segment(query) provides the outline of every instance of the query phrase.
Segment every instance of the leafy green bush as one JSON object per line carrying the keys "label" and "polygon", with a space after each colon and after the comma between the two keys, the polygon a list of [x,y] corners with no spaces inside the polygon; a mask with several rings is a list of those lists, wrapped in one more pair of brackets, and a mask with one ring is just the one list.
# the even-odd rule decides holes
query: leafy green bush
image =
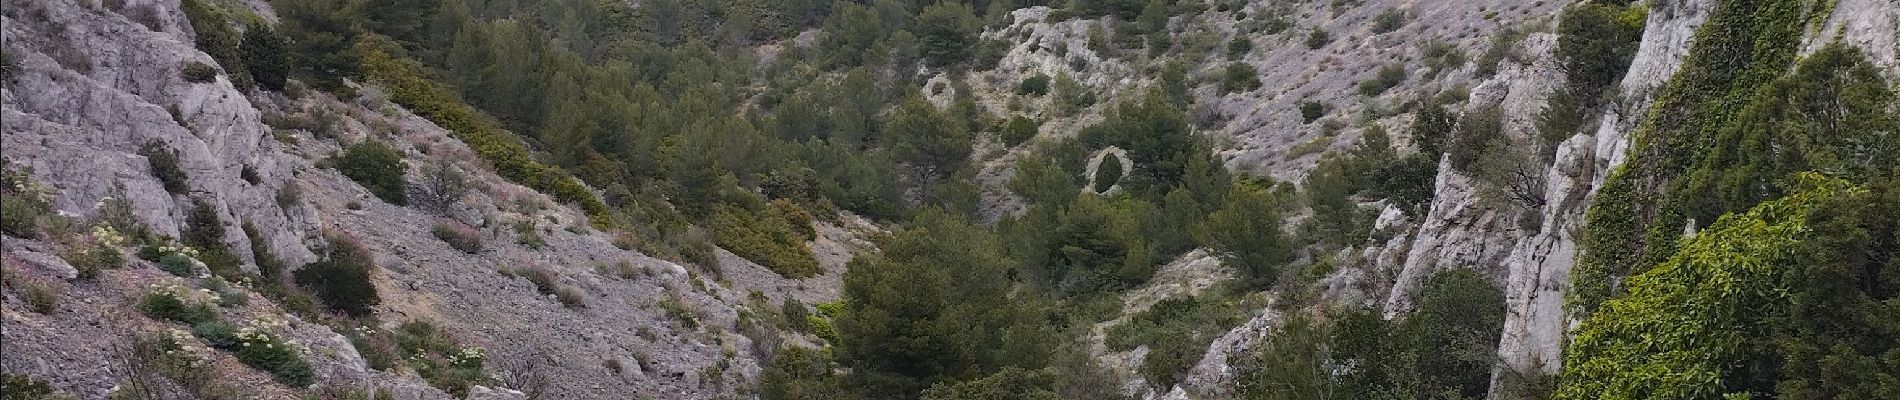
{"label": "leafy green bush", "polygon": [[1104,158],[1097,168],[1097,172],[1094,178],[1094,186],[1093,190],[1098,193],[1105,193],[1117,183],[1120,181],[1123,175],[1123,166],[1120,157],[1110,156]]}
{"label": "leafy green bush", "polygon": [[172,253],[160,257],[156,263],[160,270],[167,272],[175,276],[187,278],[194,278],[198,276],[198,262],[193,258],[182,253]]}
{"label": "leafy green bush", "polygon": [[1148,309],[1108,329],[1105,343],[1111,350],[1124,351],[1147,345],[1150,351],[1139,368],[1151,386],[1162,388],[1171,387],[1197,362],[1209,344],[1232,327],[1242,322],[1240,315],[1232,306],[1190,296],[1168,298],[1155,303]]}
{"label": "leafy green bush", "polygon": [[205,294],[181,285],[177,282],[171,282],[159,286],[143,295],[137,307],[145,315],[154,319],[176,321],[191,324],[196,324],[215,320],[217,316],[216,310],[211,304],[212,300]]}
{"label": "leafy green bush", "polygon": [[1330,34],[1320,27],[1314,27],[1304,41],[1304,45],[1309,49],[1319,49],[1332,41]]}
{"label": "leafy green bush", "polygon": [[388,203],[396,205],[407,205],[407,199],[405,174],[407,170],[403,155],[392,147],[377,141],[366,140],[345,148],[344,152],[334,160],[334,165],[339,172],[357,182],[377,197]]}
{"label": "leafy green bush", "polygon": [[1040,97],[1049,93],[1051,83],[1053,78],[1046,74],[1039,73],[1023,80],[1018,87],[1016,93],[1020,95],[1024,95]]}
{"label": "leafy green bush", "polygon": [[224,350],[237,350],[242,344],[238,336],[238,328],[226,322],[218,320],[209,320],[192,325],[192,333],[212,348]]}
{"label": "leafy green bush", "polygon": [[458,339],[446,331],[427,321],[413,320],[402,324],[393,333],[375,332],[368,340],[380,343],[392,342],[397,359],[404,361],[431,385],[457,396],[466,396],[471,386],[489,384],[492,380],[482,373],[487,354],[483,348],[462,345]]}
{"label": "leafy green bush", "polygon": [[285,89],[290,68],[286,55],[286,40],[267,24],[255,24],[245,29],[240,48],[245,66],[258,87],[273,91],[281,91]]}
{"label": "leafy green bush", "polygon": [[1327,104],[1310,100],[1300,103],[1299,107],[1299,112],[1302,118],[1303,122],[1309,124],[1324,116],[1327,111]]}
{"label": "leafy green bush", "polygon": [[242,268],[242,262],[236,254],[225,241],[225,227],[217,209],[209,201],[199,198],[193,200],[193,207],[187,211],[185,229],[180,233],[184,244],[196,249],[196,254],[190,255],[204,264],[210,273],[230,281],[235,281],[248,278]]}
{"label": "leafy green bush", "polygon": [[1247,54],[1251,53],[1254,49],[1252,40],[1248,37],[1244,35],[1238,35],[1228,44],[1226,55],[1229,60],[1236,60],[1244,58]]}
{"label": "leafy green bush", "polygon": [[1222,76],[1219,87],[1220,94],[1224,94],[1256,90],[1263,86],[1256,71],[1250,64],[1235,62],[1227,65]]}
{"label": "leafy green bush", "polygon": [[1407,74],[1402,64],[1395,63],[1383,66],[1373,78],[1360,82],[1357,88],[1359,94],[1370,97],[1375,97],[1400,84],[1407,78]]}
{"label": "leafy green bush", "polygon": [[44,315],[48,315],[57,311],[60,303],[60,293],[56,284],[9,274],[5,277],[8,279],[7,286],[20,288],[29,307],[33,312]]}
{"label": "leafy green bush", "polygon": [[709,223],[720,246],[725,248],[742,257],[760,264],[788,278],[800,279],[814,276],[823,270],[805,242],[809,239],[800,235],[796,222],[768,213],[761,215],[736,207],[721,205],[713,214]]}
{"label": "leafy green bush", "polygon": [[1391,9],[1375,17],[1371,31],[1375,34],[1381,34],[1391,32],[1403,27],[1407,18],[1406,11],[1402,9]]}
{"label": "leafy green bush", "polygon": [[181,77],[188,82],[197,83],[207,83],[215,81],[218,73],[215,67],[197,61],[193,61],[186,64],[181,71]]}
{"label": "leafy green bush", "polygon": [[10,194],[0,198],[0,230],[10,235],[23,238],[37,238],[40,233],[39,218],[49,212],[48,207],[30,196]]}
{"label": "leafy green bush", "polygon": [[1014,147],[1026,142],[1037,134],[1039,130],[1039,125],[1035,120],[1025,116],[1019,115],[1014,115],[1003,126],[1000,137],[1005,146],[1010,147]]}
{"label": "leafy green bush", "polygon": [[667,298],[659,301],[658,304],[666,315],[679,322],[685,329],[697,329],[700,324],[697,314],[691,307],[676,299],[672,298]]}
{"label": "leafy green bush", "polygon": [[60,399],[56,396],[56,392],[47,381],[26,375],[9,373],[4,373],[0,378],[0,400],[43,400]]}
{"label": "leafy green bush", "polygon": [[1255,286],[1264,287],[1274,284],[1280,275],[1280,267],[1292,259],[1293,244],[1281,231],[1281,217],[1276,199],[1264,190],[1247,185],[1235,185],[1226,196],[1226,204],[1208,215],[1205,221],[1193,229],[1196,240],[1208,248],[1228,266],[1238,271],[1241,279]]}
{"label": "leafy green bush", "polygon": [[370,251],[354,238],[338,234],[325,235],[329,245],[324,248],[323,257],[320,261],[307,265],[293,273],[295,282],[308,289],[329,308],[356,317],[369,315],[372,307],[381,303],[376,288],[371,282],[371,276],[375,267]]}
{"label": "leafy green bush", "polygon": [[166,143],[157,139],[150,139],[140,147],[138,154],[147,158],[152,172],[159,180],[166,191],[173,194],[183,194],[189,192],[188,176],[179,166],[176,151],[171,149]]}
{"label": "leafy green bush", "polygon": [[1622,78],[1635,54],[1645,25],[1646,5],[1627,6],[1596,1],[1585,1],[1571,5],[1562,14],[1558,28],[1558,43],[1555,54],[1565,70],[1568,89],[1585,108],[1596,108],[1602,91]]}
{"label": "leafy green bush", "polygon": [[[230,78],[239,88],[250,87],[250,81],[239,49],[240,43],[235,27],[224,10],[200,0],[182,0],[181,9],[187,17],[194,33],[196,47],[206,52],[220,65],[230,72]],[[211,76],[215,76],[215,69]]]}
{"label": "leafy green bush", "polygon": [[289,342],[277,332],[285,326],[284,321],[271,319],[259,319],[251,321],[234,333],[237,344],[235,355],[240,362],[271,374],[276,381],[291,387],[306,387],[314,383],[315,375],[312,367],[304,357],[305,347],[300,344]]}
{"label": "leafy green bush", "polygon": [[436,223],[432,229],[432,234],[437,238],[443,241],[452,248],[470,254],[480,253],[485,247],[481,234],[475,228],[453,220],[441,220]]}

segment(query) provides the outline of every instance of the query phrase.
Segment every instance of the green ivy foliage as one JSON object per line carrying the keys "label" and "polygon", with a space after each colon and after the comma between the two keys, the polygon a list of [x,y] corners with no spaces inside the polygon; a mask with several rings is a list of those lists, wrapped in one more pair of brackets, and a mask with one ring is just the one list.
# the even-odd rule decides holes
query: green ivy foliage
{"label": "green ivy foliage", "polygon": [[[1665,85],[1652,108],[1635,129],[1628,162],[1611,172],[1585,217],[1587,228],[1578,242],[1582,252],[1573,276],[1570,305],[1587,312],[1616,294],[1618,278],[1669,259],[1684,226],[1695,216],[1719,215],[1733,210],[1716,207],[1694,208],[1707,194],[1683,189],[1693,183],[1697,168],[1726,168],[1701,161],[1715,154],[1719,133],[1740,123],[1741,106],[1787,72],[1794,62],[1799,42],[1810,21],[1809,15],[1825,15],[1832,4],[1789,0],[1755,0],[1718,3],[1706,23],[1699,27],[1680,71]],[[1748,206],[1744,204],[1728,204],[1721,207]]]}
{"label": "green ivy foliage", "polygon": [[1806,172],[1791,195],[1763,203],[1745,213],[1726,216],[1682,245],[1670,259],[1628,280],[1627,295],[1608,300],[1582,324],[1566,353],[1558,399],[1683,399],[1768,397],[1781,398],[1876,398],[1900,388],[1900,364],[1890,356],[1900,345],[1893,333],[1900,331],[1890,286],[1900,278],[1888,261],[1893,251],[1895,198],[1889,177],[1872,189]]}

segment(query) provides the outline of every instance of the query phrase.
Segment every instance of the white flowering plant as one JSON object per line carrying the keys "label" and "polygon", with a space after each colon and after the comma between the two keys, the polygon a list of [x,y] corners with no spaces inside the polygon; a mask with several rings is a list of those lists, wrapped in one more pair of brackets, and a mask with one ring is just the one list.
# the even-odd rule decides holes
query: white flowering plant
{"label": "white flowering plant", "polygon": [[179,279],[173,278],[161,283],[150,284],[148,292],[141,298],[139,309],[147,316],[155,319],[176,321],[193,324],[214,320],[218,317],[214,306],[218,300],[216,294],[207,289],[195,289],[187,286]]}
{"label": "white flowering plant", "polygon": [[306,359],[310,353],[309,348],[295,340],[286,338],[283,334],[289,324],[285,320],[271,316],[260,316],[245,323],[236,333],[237,344],[236,355],[239,361],[254,368],[271,373],[276,380],[289,386],[300,387],[311,385],[314,381],[313,369]]}

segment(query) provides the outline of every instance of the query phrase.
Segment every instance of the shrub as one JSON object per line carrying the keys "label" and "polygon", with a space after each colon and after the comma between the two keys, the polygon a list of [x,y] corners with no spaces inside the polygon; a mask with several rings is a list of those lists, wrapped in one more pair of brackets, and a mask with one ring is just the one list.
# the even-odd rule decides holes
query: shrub
{"label": "shrub", "polygon": [[10,235],[23,238],[38,238],[40,233],[39,218],[48,212],[47,207],[29,196],[10,194],[6,196],[0,196],[0,230]]}
{"label": "shrub", "polygon": [[742,208],[721,205],[711,218],[710,224],[719,245],[742,257],[762,265],[785,277],[799,279],[815,275],[823,269],[812,254],[793,222],[769,212],[764,215],[758,215]]}
{"label": "shrub", "polygon": [[47,381],[26,375],[8,373],[0,374],[0,398],[6,400],[30,400],[59,399],[55,391]]}
{"label": "shrub", "polygon": [[1393,9],[1385,12],[1376,17],[1373,25],[1371,29],[1374,34],[1381,34],[1394,31],[1404,26],[1406,18],[1406,14],[1405,10],[1399,9]]}
{"label": "shrub", "polygon": [[1028,117],[1020,115],[1016,115],[1011,117],[1003,126],[1000,137],[1005,146],[1010,147],[1015,147],[1027,141],[1035,136],[1039,130],[1039,126],[1036,121]]}
{"label": "shrub", "polygon": [[1253,51],[1253,43],[1251,39],[1244,35],[1238,35],[1227,45],[1227,59],[1232,60],[1241,59]]}
{"label": "shrub", "polygon": [[1328,107],[1325,103],[1310,100],[1302,102],[1299,106],[1299,112],[1304,123],[1312,123],[1325,115]]}
{"label": "shrub", "polygon": [[25,279],[21,277],[9,275],[8,285],[19,287],[24,293],[24,297],[32,311],[43,315],[48,315],[57,311],[60,300],[60,292],[53,284],[35,279]]}
{"label": "shrub", "polygon": [[283,187],[278,190],[274,199],[279,208],[287,212],[301,201],[302,191],[301,186],[294,182],[287,182]]}
{"label": "shrub", "polygon": [[261,88],[273,91],[283,91],[286,86],[290,66],[285,56],[286,40],[274,31],[269,24],[253,24],[244,32],[240,48],[244,63],[255,84]]}
{"label": "shrub", "polygon": [[192,208],[187,212],[186,229],[181,234],[183,243],[197,250],[192,256],[202,263],[214,275],[235,281],[246,277],[241,267],[242,262],[224,240],[226,232],[223,221],[215,207],[203,199],[194,199]]}
{"label": "shrub", "polygon": [[538,250],[543,248],[547,245],[538,228],[532,219],[524,219],[516,221],[511,227],[517,236],[516,243]]}
{"label": "shrub", "polygon": [[1455,131],[1446,150],[1449,156],[1450,166],[1456,170],[1470,172],[1480,159],[1500,146],[1508,139],[1504,134],[1502,129],[1502,115],[1498,107],[1493,106],[1471,111],[1458,120]]}
{"label": "shrub", "polygon": [[250,84],[239,48],[240,40],[226,12],[201,0],[183,0],[180,7],[188,19],[194,33],[196,47],[203,50],[219,64],[232,73],[230,77],[237,86],[241,88],[250,86]]}
{"label": "shrub", "polygon": [[460,222],[449,220],[440,220],[434,225],[432,232],[435,237],[447,243],[450,247],[468,254],[475,254],[481,252],[484,248],[484,243],[480,233],[475,228]]}
{"label": "shrub", "polygon": [[193,61],[186,64],[181,71],[181,77],[188,82],[197,83],[208,83],[215,82],[218,72],[215,67],[197,61]]}
{"label": "shrub", "polygon": [[1098,193],[1105,193],[1117,183],[1119,182],[1123,175],[1123,166],[1120,158],[1111,155],[1107,157],[1098,165],[1095,177],[1093,190]]}
{"label": "shrub", "polygon": [[1232,306],[1190,297],[1176,297],[1162,300],[1122,323],[1109,328],[1105,343],[1111,350],[1124,351],[1147,345],[1149,352],[1139,369],[1151,385],[1162,388],[1171,387],[1197,361],[1205,348],[1216,338],[1242,321]]}
{"label": "shrub", "polygon": [[1402,64],[1395,63],[1383,66],[1373,78],[1360,82],[1357,89],[1359,94],[1370,97],[1375,97],[1400,84],[1407,78],[1407,74]]}
{"label": "shrub", "polygon": [[571,309],[577,309],[586,308],[585,297],[581,291],[572,287],[560,287],[554,290],[554,295],[559,302],[564,306]]}
{"label": "shrub", "polygon": [[1646,17],[1645,5],[1627,6],[1597,2],[1580,2],[1569,7],[1563,12],[1558,28],[1559,35],[1555,56],[1563,65],[1569,90],[1584,107],[1595,107],[1604,88],[1620,80],[1627,70],[1641,39]]}
{"label": "shrub", "polygon": [[1220,85],[1220,93],[1224,95],[1230,93],[1257,90],[1262,86],[1256,71],[1252,66],[1244,63],[1236,62],[1230,64],[1225,68]]}
{"label": "shrub", "polygon": [[339,172],[357,182],[377,197],[388,203],[396,205],[407,205],[405,174],[407,170],[401,153],[388,145],[371,140],[367,140],[350,146],[334,160],[334,165]]}
{"label": "shrub", "polygon": [[1020,95],[1025,95],[1039,97],[1043,96],[1049,93],[1051,83],[1053,78],[1046,74],[1039,73],[1031,77],[1024,79],[1018,86],[1016,93]]}
{"label": "shrub", "polygon": [[541,296],[546,296],[555,295],[559,286],[556,282],[558,276],[553,272],[544,268],[538,267],[529,267],[516,272],[533,285]]}
{"label": "shrub", "polygon": [[285,326],[284,321],[260,318],[252,320],[236,332],[237,346],[236,356],[238,360],[247,365],[271,374],[276,381],[291,387],[304,387],[313,384],[315,376],[312,367],[305,359],[303,353],[308,350],[301,345],[285,339],[275,332]]}
{"label": "shrub", "polygon": [[293,274],[296,283],[311,290],[315,296],[331,309],[356,317],[368,316],[372,307],[381,302],[376,289],[370,280],[374,266],[371,252],[355,239],[338,234],[331,234],[326,237],[329,244],[324,250],[323,258],[319,261],[305,266]]}
{"label": "shrub", "polygon": [[392,335],[395,349],[403,360],[431,385],[456,396],[466,396],[471,386],[490,383],[490,379],[482,372],[486,357],[485,350],[479,347],[463,346],[455,337],[426,321],[410,321],[402,324]]}
{"label": "shrub", "polygon": [[154,319],[175,321],[194,324],[215,320],[217,316],[216,311],[211,304],[210,294],[182,286],[182,282],[175,280],[164,284],[158,285],[141,297],[138,308],[144,315]]}
{"label": "shrub", "polygon": [[195,324],[192,328],[192,333],[212,348],[224,350],[235,350],[241,345],[238,335],[238,328],[228,323],[216,319]]}
{"label": "shrub", "polygon": [[699,325],[699,320],[696,312],[691,307],[680,301],[674,298],[667,298],[659,301],[658,305],[662,308],[666,315],[681,323],[682,326],[687,329],[698,329]]}
{"label": "shrub", "polygon": [[139,155],[147,158],[152,172],[160,181],[166,191],[173,194],[182,194],[189,191],[188,176],[179,166],[176,152],[163,142],[157,139],[150,139],[142,145],[138,153]]}
{"label": "shrub", "polygon": [[786,296],[781,306],[781,316],[789,329],[801,332],[809,332],[811,327],[807,318],[811,316],[805,305],[790,296]]}
{"label": "shrub", "polygon": [[1303,44],[1309,49],[1318,49],[1328,44],[1332,40],[1330,35],[1326,31],[1316,26],[1309,34]]}
{"label": "shrub", "polygon": [[179,253],[172,253],[160,257],[157,263],[156,263],[161,270],[176,276],[186,278],[193,278],[198,276],[198,261],[186,255]]}

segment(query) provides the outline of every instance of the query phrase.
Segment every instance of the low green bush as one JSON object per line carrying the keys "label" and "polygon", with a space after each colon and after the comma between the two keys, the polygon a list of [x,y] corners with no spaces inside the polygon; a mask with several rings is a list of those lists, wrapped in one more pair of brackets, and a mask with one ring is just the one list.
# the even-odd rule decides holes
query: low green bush
{"label": "low green bush", "polygon": [[407,205],[407,199],[405,174],[407,170],[402,154],[394,148],[380,142],[368,140],[347,147],[333,162],[339,172],[355,181],[383,201],[396,205]]}
{"label": "low green bush", "polygon": [[309,386],[314,382],[315,375],[312,367],[304,356],[306,348],[299,344],[288,341],[276,332],[284,326],[284,321],[269,319],[258,319],[250,322],[235,332],[237,343],[235,358],[250,367],[270,373],[276,381],[285,385],[299,388]]}
{"label": "low green bush", "polygon": [[1163,388],[1172,386],[1197,362],[1207,346],[1215,339],[1242,321],[1241,314],[1231,305],[1190,297],[1176,297],[1162,300],[1122,323],[1109,328],[1105,342],[1109,349],[1124,351],[1148,345],[1149,351],[1139,370],[1152,386]]}
{"label": "low green bush", "polygon": [[1315,27],[1309,34],[1303,44],[1309,49],[1319,49],[1332,41],[1330,34],[1321,28]]}
{"label": "low green bush", "polygon": [[196,324],[215,320],[217,316],[216,310],[211,304],[212,300],[208,298],[208,294],[183,286],[178,281],[157,286],[142,296],[137,308],[145,315],[154,319],[175,321],[190,324]]}
{"label": "low green bush", "polygon": [[1020,83],[1016,91],[1017,94],[1038,97],[1048,95],[1053,78],[1046,74],[1039,73],[1035,75],[1025,79]]}
{"label": "low green bush", "polygon": [[1325,103],[1310,100],[1302,102],[1299,106],[1299,112],[1302,118],[1303,123],[1311,123],[1324,116],[1328,108]]}
{"label": "low green bush", "polygon": [[0,232],[23,238],[38,238],[40,233],[39,218],[49,212],[48,207],[29,196],[16,195],[0,196]]}
{"label": "low green bush", "polygon": [[152,139],[145,142],[140,148],[138,154],[146,158],[153,174],[159,180],[166,191],[173,194],[183,194],[189,192],[188,175],[179,167],[177,152],[158,139]]}
{"label": "low green bush", "polygon": [[1025,116],[1017,115],[1012,117],[1002,126],[1000,138],[1006,147],[1014,147],[1026,142],[1037,134],[1039,129],[1038,123],[1034,120]]}
{"label": "low green bush", "polygon": [[33,400],[58,399],[56,392],[47,381],[26,375],[8,373],[0,374],[0,400]]}
{"label": "low green bush", "polygon": [[1219,87],[1220,94],[1225,94],[1256,90],[1263,86],[1259,78],[1257,72],[1250,64],[1235,62],[1229,64],[1224,71]]}
{"label": "low green bush", "polygon": [[688,305],[674,298],[661,299],[658,304],[666,315],[681,323],[682,327],[689,329],[696,329],[700,326],[700,322],[696,312]]}
{"label": "low green bush", "polygon": [[211,320],[192,325],[192,333],[212,348],[224,350],[236,350],[241,343],[238,337],[238,328],[226,322],[218,320]]}
{"label": "low green bush", "polygon": [[737,207],[721,205],[711,217],[710,225],[720,246],[739,256],[760,264],[785,277],[799,279],[814,276],[823,270],[805,242],[808,238],[801,235],[795,221],[788,221],[782,216],[769,212],[762,215]]}
{"label": "low green bush", "polygon": [[404,323],[392,332],[378,330],[367,332],[366,341],[394,347],[386,350],[394,352],[395,358],[404,362],[432,386],[459,397],[466,396],[471,386],[491,384],[491,379],[482,372],[487,353],[482,348],[463,345],[456,337],[430,322],[418,320],[413,320]]}
{"label": "low green bush", "polygon": [[376,288],[370,281],[372,272],[375,268],[371,253],[358,240],[339,234],[326,235],[329,243],[320,261],[307,265],[293,273],[295,282],[308,289],[330,309],[355,317],[370,315],[372,307],[381,303]]}
{"label": "low green bush", "polygon": [[531,219],[523,219],[515,222],[512,226],[513,231],[517,234],[516,243],[538,250],[544,248],[547,244],[538,227]]}
{"label": "low green bush", "polygon": [[181,71],[181,77],[188,82],[197,83],[207,83],[215,81],[218,73],[217,68],[200,62],[193,61],[186,64]]}
{"label": "low green bush", "polygon": [[1383,66],[1373,78],[1360,82],[1357,88],[1359,94],[1370,97],[1376,97],[1404,82],[1407,78],[1407,74],[1402,64],[1395,63]]}

